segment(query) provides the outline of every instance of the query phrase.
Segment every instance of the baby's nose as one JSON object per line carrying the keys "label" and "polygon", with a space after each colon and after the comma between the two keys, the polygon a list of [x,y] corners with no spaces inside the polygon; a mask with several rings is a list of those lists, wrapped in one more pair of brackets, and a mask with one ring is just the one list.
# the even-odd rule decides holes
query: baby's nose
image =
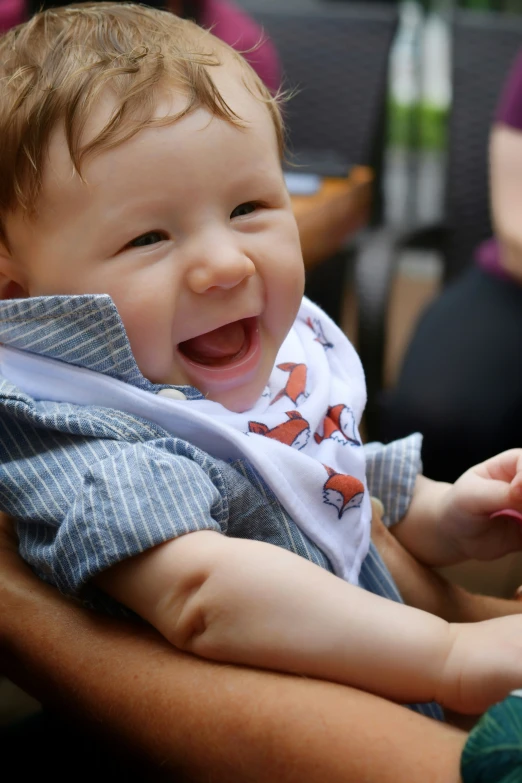
{"label": "baby's nose", "polygon": [[254,275],[256,271],[253,261],[245,254],[238,252],[233,252],[229,254],[209,253],[209,257],[192,265],[188,273],[188,286],[196,293],[202,294],[214,288],[230,289],[240,284],[245,279]]}

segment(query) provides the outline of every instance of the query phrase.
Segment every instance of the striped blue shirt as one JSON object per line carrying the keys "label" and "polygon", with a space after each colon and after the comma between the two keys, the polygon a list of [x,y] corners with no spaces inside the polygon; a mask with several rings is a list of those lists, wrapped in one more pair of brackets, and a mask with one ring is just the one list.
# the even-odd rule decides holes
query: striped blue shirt
{"label": "striped blue shirt", "polygon": [[[188,532],[211,529],[234,537],[261,540],[285,548],[331,571],[329,560],[298,527],[257,472],[245,459],[226,464],[144,419],[112,409],[35,400],[0,375],[0,508],[17,518],[21,554],[41,578],[55,585],[64,593],[82,596],[87,601],[100,603],[101,597],[90,585],[93,576],[124,559]],[[123,324],[111,299],[106,295],[58,296],[0,302],[0,343],[94,370],[154,393],[166,388],[179,388],[189,400],[202,397],[198,389],[153,384],[142,376],[136,364]],[[372,444],[365,446],[369,492],[382,500],[387,512],[386,522],[393,525],[406,513],[420,466],[420,435],[415,435],[388,445]],[[360,587],[400,602],[399,592],[373,544],[361,568]],[[442,716],[438,708],[426,704],[418,709],[437,718]]]}

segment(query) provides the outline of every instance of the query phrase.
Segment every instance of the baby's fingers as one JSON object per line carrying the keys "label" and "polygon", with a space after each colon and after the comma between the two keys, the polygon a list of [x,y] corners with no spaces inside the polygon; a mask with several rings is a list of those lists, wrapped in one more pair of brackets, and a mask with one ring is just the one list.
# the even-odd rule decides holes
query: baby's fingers
{"label": "baby's fingers", "polygon": [[474,468],[478,473],[484,477],[506,482],[511,483],[518,477],[517,484],[522,481],[522,449],[516,448],[501,453],[487,460]]}
{"label": "baby's fingers", "polygon": [[517,502],[522,503],[522,470],[517,470],[517,471],[510,483],[510,496],[513,500]]}

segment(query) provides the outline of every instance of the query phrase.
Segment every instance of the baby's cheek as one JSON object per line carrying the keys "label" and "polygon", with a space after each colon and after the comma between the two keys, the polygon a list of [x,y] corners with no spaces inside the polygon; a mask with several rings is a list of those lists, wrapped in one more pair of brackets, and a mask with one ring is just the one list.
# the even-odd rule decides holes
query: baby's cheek
{"label": "baby's cheek", "polygon": [[299,310],[304,292],[304,278],[302,281],[298,275],[289,275],[281,280],[278,291],[278,300],[279,318],[285,326],[292,325],[296,317]]}

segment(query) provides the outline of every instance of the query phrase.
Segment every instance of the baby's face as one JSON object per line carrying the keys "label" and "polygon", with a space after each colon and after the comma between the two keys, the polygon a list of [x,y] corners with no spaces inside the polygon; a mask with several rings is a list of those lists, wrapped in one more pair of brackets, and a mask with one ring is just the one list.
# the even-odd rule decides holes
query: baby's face
{"label": "baby's face", "polygon": [[[96,155],[84,163],[83,182],[73,171],[62,134],[56,131],[51,143],[38,217],[29,222],[17,213],[6,224],[13,257],[23,271],[23,285],[29,296],[60,294],[109,293],[123,320],[137,364],[144,376],[154,382],[179,385],[190,384],[233,411],[250,409],[266,385],[278,350],[296,316],[303,290],[303,266],[299,238],[280,164],[274,127],[267,109],[241,86],[228,83],[223,90],[227,102],[246,124],[245,130],[213,117],[201,109],[171,125],[145,129],[120,146]],[[170,93],[158,108],[158,117],[182,108],[181,99]]]}

